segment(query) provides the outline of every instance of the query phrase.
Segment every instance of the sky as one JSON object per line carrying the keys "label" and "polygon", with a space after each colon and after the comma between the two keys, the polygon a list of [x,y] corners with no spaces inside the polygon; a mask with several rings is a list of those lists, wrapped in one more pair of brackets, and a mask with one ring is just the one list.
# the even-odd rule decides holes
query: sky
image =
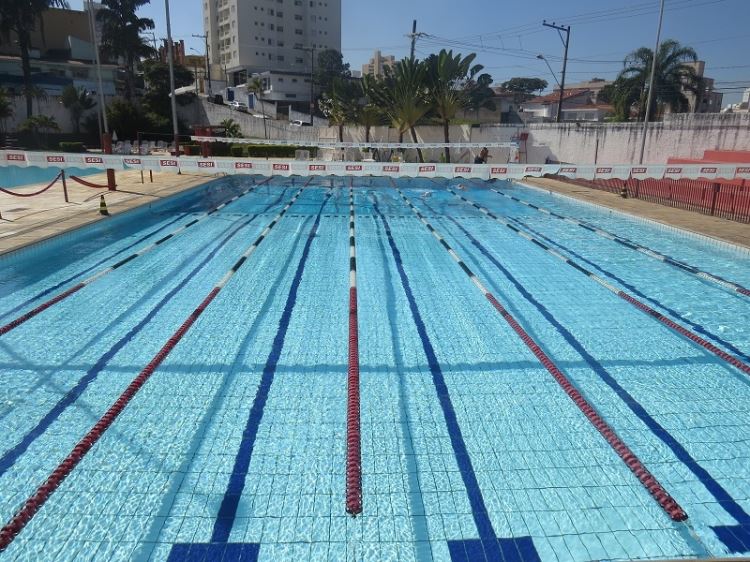
{"label": "sky", "polygon": [[[566,84],[597,78],[614,78],[622,67],[622,61],[628,53],[642,46],[654,47],[660,0],[533,0],[527,3],[504,0],[475,0],[468,2],[441,0],[380,0],[373,2],[358,0],[342,0],[342,53],[353,69],[360,69],[377,49],[400,58],[408,54],[412,20],[417,19],[418,31],[429,35],[417,41],[417,56],[423,57],[446,47],[465,54],[476,52],[478,61],[498,84],[515,76],[540,77],[554,85],[555,81],[544,61],[536,58],[537,53],[545,56],[559,80],[561,76],[563,45],[556,31],[542,26],[542,20],[572,26]],[[724,93],[724,105],[739,101],[743,90],[750,86],[750,0],[666,0],[662,39],[674,39],[695,49],[700,59],[706,61],[706,76],[716,79],[718,89]],[[188,47],[204,53],[203,40],[190,36],[202,33],[202,0],[171,0],[173,39],[184,39]],[[152,0],[140,13],[155,20],[157,38],[166,36],[164,0]],[[70,0],[71,7],[81,9],[84,0]]]}

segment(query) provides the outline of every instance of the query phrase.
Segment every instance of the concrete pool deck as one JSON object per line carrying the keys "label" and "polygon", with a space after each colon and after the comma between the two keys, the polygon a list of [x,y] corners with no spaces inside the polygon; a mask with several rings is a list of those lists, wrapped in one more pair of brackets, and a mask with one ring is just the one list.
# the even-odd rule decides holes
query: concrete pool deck
{"label": "concrete pool deck", "polygon": [[750,224],[738,222],[631,198],[625,199],[614,193],[584,187],[549,178],[527,178],[522,181],[530,185],[586,202],[591,203],[639,217],[706,236],[750,249]]}
{"label": "concrete pool deck", "polygon": [[[114,215],[194,187],[211,180],[214,176],[206,174],[181,174],[153,172],[153,184],[149,180],[148,170],[144,172],[145,183],[141,183],[140,171],[118,171],[116,175],[117,181],[117,191],[89,188],[67,179],[67,187],[70,203],[65,202],[62,186],[60,182],[44,193],[33,197],[23,198],[0,193],[0,255],[94,222],[108,218],[99,213],[100,195],[104,195],[110,215]],[[85,176],[86,181],[100,185],[106,183],[106,173]],[[26,186],[12,191],[32,192],[46,185]]]}

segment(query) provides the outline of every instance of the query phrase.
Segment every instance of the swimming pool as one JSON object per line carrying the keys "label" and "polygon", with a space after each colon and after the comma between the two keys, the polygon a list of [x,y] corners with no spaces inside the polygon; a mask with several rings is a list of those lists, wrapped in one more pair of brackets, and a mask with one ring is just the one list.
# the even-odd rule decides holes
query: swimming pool
{"label": "swimming pool", "polygon": [[[511,183],[370,178],[229,178],[0,259],[0,355],[5,383],[0,391],[0,513],[4,525],[23,511],[25,527],[4,527],[7,560],[571,560],[615,560],[737,555],[750,552],[750,297],[739,290],[750,286],[750,254]],[[356,270],[360,394],[362,514],[346,514],[350,270]],[[68,477],[45,490],[38,489],[55,471]],[[354,202],[354,236],[350,237],[350,194]]]}
{"label": "swimming pool", "polygon": [[[36,184],[47,183],[55,179],[60,172],[60,168],[41,168],[32,166],[28,167],[10,167],[0,167],[0,187],[7,188],[12,188],[23,187]],[[73,175],[81,177],[102,172],[100,170],[90,169],[67,168],[66,173],[68,176]]]}

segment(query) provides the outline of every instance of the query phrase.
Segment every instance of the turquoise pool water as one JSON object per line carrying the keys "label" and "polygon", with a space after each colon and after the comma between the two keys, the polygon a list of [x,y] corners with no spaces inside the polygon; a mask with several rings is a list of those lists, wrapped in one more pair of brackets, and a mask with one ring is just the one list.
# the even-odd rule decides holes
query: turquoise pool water
{"label": "turquoise pool water", "polygon": [[[3,383],[0,395],[0,517],[4,526],[100,418],[299,190],[299,197],[90,450],[0,555],[0,560],[402,560],[573,561],[750,555],[750,378],[741,366],[750,363],[750,298],[491,192],[490,186],[566,216],[580,218],[743,286],[750,286],[750,255],[514,184],[354,178],[361,389],[363,514],[353,518],[345,512],[345,479],[349,269],[349,178],[280,178],[255,186],[262,178],[232,177],[0,259],[0,325],[5,325],[111,265],[124,263],[0,336]],[[446,245],[494,296],[687,514],[687,521],[674,521],[452,256]],[[655,310],[649,315],[541,247],[551,249]],[[713,352],[658,320],[659,314],[715,348]],[[408,205],[401,193],[445,241],[442,245]],[[449,191],[447,187],[495,215],[497,221]],[[236,195],[242,195],[218,211],[205,214]]]}
{"label": "turquoise pool water", "polygon": [[[24,168],[20,167],[9,166],[7,167],[0,167],[0,187],[7,188],[15,188],[38,184],[47,183],[53,180],[59,173],[61,169],[52,167],[49,168],[29,167]],[[66,168],[66,175],[84,176],[100,173],[102,170],[88,169]],[[1,197],[8,197],[6,194]]]}

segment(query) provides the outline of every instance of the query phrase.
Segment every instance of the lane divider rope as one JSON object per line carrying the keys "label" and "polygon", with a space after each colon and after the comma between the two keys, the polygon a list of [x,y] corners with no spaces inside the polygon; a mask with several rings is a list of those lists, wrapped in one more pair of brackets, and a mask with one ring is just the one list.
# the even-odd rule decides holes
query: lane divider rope
{"label": "lane divider rope", "polygon": [[652,258],[672,266],[684,272],[692,274],[704,280],[709,281],[746,296],[750,296],[750,290],[738,283],[728,280],[666,255],[648,247],[608,231],[584,221],[560,214],[503,192],[494,188],[490,188],[491,191],[542,213],[575,225]]}
{"label": "lane divider rope", "polygon": [[0,553],[5,550],[91,449],[176,346],[199,317],[239,269],[249,258],[304,191],[303,186],[295,194],[286,206],[282,209],[232,267],[218,282],[199,305],[167,341],[158,352],[99,420],[78,443],[68,455],[26,501],[10,520],[0,530]]}
{"label": "lane divider rope", "polygon": [[448,191],[466,203],[472,206],[490,218],[505,226],[519,236],[531,242],[543,250],[591,279],[609,291],[688,339],[697,344],[729,364],[735,367],[744,373],[750,376],[750,366],[736,357],[726,352],[698,335],[642,302],[623,290],[616,287],[586,268],[555,250],[546,244],[482,206],[449,188]]}
{"label": "lane divider rope", "polygon": [[490,303],[511,327],[534,355],[612,448],[672,520],[677,522],[686,520],[688,516],[684,510],[621,438],[616,433],[579,391],[566,375],[560,370],[535,341],[496,298],[484,285],[441,235],[425,218],[400,189],[395,188],[399,195],[411,210],[443,247]]}
{"label": "lane divider rope", "polygon": [[247,188],[243,191],[209,211],[197,217],[156,241],[142,248],[136,252],[101,270],[22,315],[0,327],[0,336],[4,335],[34,317],[101,278],[125,265],[131,261],[143,255],[176,236],[237,200],[241,197],[270,181],[270,177]]}
{"label": "lane divider rope", "polygon": [[347,392],[347,425],[346,448],[346,511],[354,516],[361,513],[363,508],[362,481],[360,399],[360,373],[359,358],[356,259],[355,220],[354,195],[351,179],[350,181],[349,194],[349,246],[350,250],[349,269],[349,336],[348,359]]}

